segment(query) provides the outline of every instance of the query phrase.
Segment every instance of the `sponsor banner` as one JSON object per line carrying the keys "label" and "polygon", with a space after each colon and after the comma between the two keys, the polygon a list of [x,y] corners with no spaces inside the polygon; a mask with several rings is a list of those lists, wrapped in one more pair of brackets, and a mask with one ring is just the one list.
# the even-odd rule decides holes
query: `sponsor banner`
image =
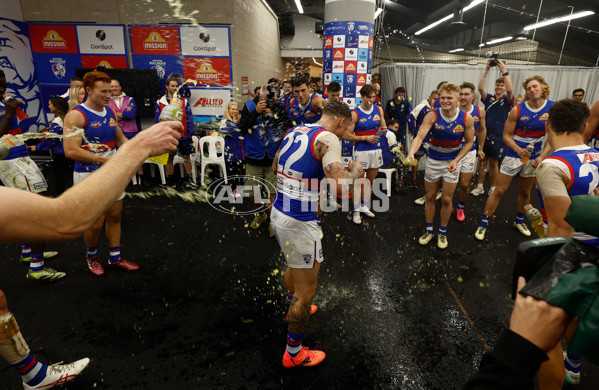
{"label": "sponsor banner", "polygon": [[33,53],[33,55],[38,82],[48,84],[65,83],[69,84],[70,78],[75,76],[75,69],[83,67],[82,66],[81,58],[79,54],[59,54],[37,53]]}
{"label": "sponsor banner", "polygon": [[344,85],[343,90],[343,96],[346,97],[351,97],[356,96],[356,86],[354,85]]}
{"label": "sponsor banner", "polygon": [[349,86],[356,86],[357,84],[357,75],[351,74],[346,74],[345,76],[345,80],[344,85]]}
{"label": "sponsor banner", "polygon": [[203,56],[226,57],[230,57],[229,36],[229,27],[182,26],[180,27],[181,47],[181,54],[185,56]]}
{"label": "sponsor banner", "polygon": [[124,26],[81,25],[77,25],[76,28],[80,53],[85,54],[102,54],[125,55],[126,51],[124,35]]}
{"label": "sponsor banner", "polygon": [[356,85],[361,86],[366,85],[366,75],[364,74],[358,74],[357,76],[357,80]]}
{"label": "sponsor banner", "polygon": [[359,40],[359,36],[353,35],[348,35],[346,38],[346,48],[358,48]]}
{"label": "sponsor banner", "polygon": [[180,55],[179,36],[179,27],[150,26],[130,26],[131,45],[133,54],[158,55]]}
{"label": "sponsor banner", "polygon": [[358,60],[358,49],[350,48],[346,49],[345,50],[345,60],[348,61],[354,61]]}
{"label": "sponsor banner", "polygon": [[197,57],[193,58],[183,58],[184,78],[189,79],[197,80],[199,85],[212,85],[227,86],[231,84],[230,69],[230,58],[212,58],[204,57],[200,58]]}
{"label": "sponsor banner", "polygon": [[77,41],[77,37],[74,25],[41,25],[33,24],[28,26],[31,39],[32,49],[34,53],[78,53],[79,51]]}
{"label": "sponsor banner", "polygon": [[343,98],[343,101],[348,105],[350,109],[354,109],[355,107],[355,98]]}
{"label": "sponsor banner", "polygon": [[335,35],[333,41],[333,48],[344,48],[345,46],[345,35]]}
{"label": "sponsor banner", "polygon": [[335,48],[337,49],[333,49],[333,60],[336,61],[343,61],[345,58],[345,50],[341,48]]}
{"label": "sponsor banner", "polygon": [[357,73],[366,74],[368,71],[368,63],[365,61],[358,61],[357,64]]}
{"label": "sponsor banner", "polygon": [[242,76],[242,95],[249,95],[249,78],[244,76],[243,78]]}
{"label": "sponsor banner", "polygon": [[346,21],[336,21],[327,23],[324,28],[324,34],[327,35],[374,35],[374,24],[366,22]]}
{"label": "sponsor banner", "polygon": [[332,81],[335,82],[340,83],[338,84],[343,85],[343,81],[344,75],[343,73],[333,73],[332,76]]}
{"label": "sponsor banner", "polygon": [[358,53],[357,54],[357,60],[360,61],[368,61],[369,59],[369,54],[368,56],[369,50],[367,49],[357,49]]}
{"label": "sponsor banner", "polygon": [[183,74],[183,66],[181,57],[177,56],[161,56],[139,55],[132,55],[133,63],[133,68],[140,69],[154,69],[157,71],[161,90],[163,90],[166,79],[170,73],[176,73]]}
{"label": "sponsor banner", "polygon": [[347,73],[357,73],[357,61],[345,61],[345,67],[344,72]]}
{"label": "sponsor banner", "polygon": [[333,48],[333,36],[325,36],[324,44],[324,48],[327,49]]}
{"label": "sponsor banner", "polygon": [[332,79],[332,74],[330,73],[324,73],[324,84],[326,85],[330,84],[333,80]]}
{"label": "sponsor banner", "polygon": [[194,116],[205,116],[222,117],[225,111],[227,105],[231,100],[231,88],[190,88],[191,92],[191,96],[189,102]]}
{"label": "sponsor banner", "polygon": [[104,56],[82,55],[81,58],[82,68],[94,68],[98,66],[104,67],[108,69],[127,69],[128,67],[127,60],[126,56]]}

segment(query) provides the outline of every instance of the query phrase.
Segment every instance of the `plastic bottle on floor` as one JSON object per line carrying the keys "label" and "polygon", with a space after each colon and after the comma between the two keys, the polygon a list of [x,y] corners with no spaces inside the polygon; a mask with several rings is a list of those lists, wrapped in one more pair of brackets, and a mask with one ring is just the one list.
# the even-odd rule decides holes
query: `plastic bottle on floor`
{"label": "plastic bottle on floor", "polygon": [[540,212],[537,208],[533,207],[531,203],[524,206],[525,210],[525,214],[528,220],[535,231],[540,238],[545,238],[545,232],[543,224],[542,216]]}

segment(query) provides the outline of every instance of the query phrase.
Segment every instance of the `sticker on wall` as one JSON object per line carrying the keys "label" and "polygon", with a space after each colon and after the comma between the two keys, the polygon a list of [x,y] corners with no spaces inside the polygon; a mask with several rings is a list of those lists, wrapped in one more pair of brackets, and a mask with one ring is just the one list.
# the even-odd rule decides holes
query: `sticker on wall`
{"label": "sticker on wall", "polygon": [[71,25],[41,25],[33,24],[28,26],[31,39],[32,48],[34,53],[79,53],[75,29],[75,26]]}
{"label": "sticker on wall", "polygon": [[181,47],[181,54],[185,56],[203,56],[226,57],[230,56],[229,37],[229,27],[185,26],[180,27]]}
{"label": "sticker on wall", "polygon": [[80,53],[85,54],[101,54],[124,55],[126,54],[124,31],[124,26],[83,25],[77,25],[76,28],[78,41],[79,45]]}
{"label": "sticker on wall", "polygon": [[210,58],[206,57],[200,58],[184,58],[183,61],[184,74],[186,79],[192,79],[197,81],[199,85],[212,85],[227,86],[231,84],[230,73],[230,62],[229,58]]}
{"label": "sticker on wall", "polygon": [[179,36],[179,31],[178,27],[144,26],[130,26],[130,32],[133,54],[160,55],[180,55]]}

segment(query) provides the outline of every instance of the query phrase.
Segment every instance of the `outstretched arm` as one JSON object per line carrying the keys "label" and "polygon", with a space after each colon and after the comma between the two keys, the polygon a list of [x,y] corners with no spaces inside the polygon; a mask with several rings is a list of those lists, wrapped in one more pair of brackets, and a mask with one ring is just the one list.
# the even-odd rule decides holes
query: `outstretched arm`
{"label": "outstretched arm", "polygon": [[96,171],[57,198],[50,198],[28,192],[6,188],[0,188],[0,203],[11,207],[0,207],[0,220],[8,222],[0,225],[0,242],[17,242],[25,239],[35,241],[68,240],[75,239],[91,226],[93,222],[113,204],[122,192],[139,166],[147,157],[175,151],[178,144],[179,132],[182,128],[181,122],[162,122],[137,135],[134,139],[124,144],[109,161]]}

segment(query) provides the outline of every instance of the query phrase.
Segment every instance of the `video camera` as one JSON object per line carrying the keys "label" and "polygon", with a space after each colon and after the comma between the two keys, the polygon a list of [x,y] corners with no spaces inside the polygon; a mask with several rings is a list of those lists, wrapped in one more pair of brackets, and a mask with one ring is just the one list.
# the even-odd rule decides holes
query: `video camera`
{"label": "video camera", "polygon": [[486,59],[487,58],[492,58],[490,65],[492,67],[496,66],[498,63],[498,59],[499,53],[493,52],[494,51],[490,51],[485,54]]}
{"label": "video camera", "polygon": [[266,103],[267,107],[271,109],[273,111],[275,111],[275,107],[276,103],[277,103],[276,98],[277,87],[273,85],[267,85],[266,98]]}

